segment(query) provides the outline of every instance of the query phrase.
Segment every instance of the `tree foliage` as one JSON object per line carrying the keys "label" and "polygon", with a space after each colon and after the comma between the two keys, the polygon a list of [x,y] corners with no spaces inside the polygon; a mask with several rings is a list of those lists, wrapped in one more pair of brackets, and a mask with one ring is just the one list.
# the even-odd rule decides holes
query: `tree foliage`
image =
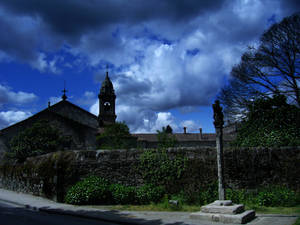
{"label": "tree foliage", "polygon": [[282,95],[277,95],[272,98],[260,98],[248,105],[248,111],[247,117],[241,124],[237,138],[234,143],[235,145],[247,147],[252,147],[261,146],[266,147],[279,146],[300,145],[300,109],[293,105],[286,104],[286,97]]}
{"label": "tree foliage", "polygon": [[259,97],[273,96],[275,94],[281,94],[287,96],[289,100],[293,102],[300,107],[300,32],[300,12],[284,19],[280,23],[276,23],[262,34],[258,47],[252,46],[244,53],[239,64],[233,67],[231,73],[231,78],[227,85],[222,89],[219,95],[219,99],[224,107],[224,113],[228,119],[236,119],[238,115],[243,114],[249,101]]}
{"label": "tree foliage", "polygon": [[128,148],[130,147],[132,138],[130,134],[128,126],[123,122],[118,122],[105,126],[103,132],[100,133],[97,137],[97,141],[100,147],[102,148],[113,149]]}
{"label": "tree foliage", "polygon": [[175,137],[173,136],[172,131],[173,133],[171,126],[169,125],[166,127],[162,127],[162,131],[157,130],[158,146],[158,148],[162,148],[175,147],[177,143],[177,141]]}
{"label": "tree foliage", "polygon": [[45,120],[41,120],[33,124],[31,127],[27,128],[11,139],[10,144],[10,149],[6,155],[10,158],[16,159],[19,161],[24,161],[28,157],[44,154],[55,151],[59,150],[63,150],[65,147],[69,147],[71,143],[70,138],[62,135],[58,129],[52,126],[49,122]]}

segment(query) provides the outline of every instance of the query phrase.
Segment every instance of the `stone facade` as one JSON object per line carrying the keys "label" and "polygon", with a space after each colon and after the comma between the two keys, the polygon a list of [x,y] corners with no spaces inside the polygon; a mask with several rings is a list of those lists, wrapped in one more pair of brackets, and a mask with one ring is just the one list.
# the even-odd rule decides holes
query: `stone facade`
{"label": "stone facade", "polygon": [[101,86],[99,96],[98,94],[99,102],[99,119],[98,117],[100,127],[104,127],[106,125],[115,123],[116,117],[117,117],[115,113],[115,103],[116,97],[113,86],[112,82],[111,82],[107,72],[106,71],[106,76],[104,81]]}
{"label": "stone facade", "polygon": [[[109,150],[87,151],[68,151],[58,152],[27,159],[23,164],[5,164],[0,166],[0,187],[32,194],[45,196],[52,199],[61,201],[67,189],[77,181],[90,175],[95,175],[103,177],[112,182],[137,186],[142,185],[144,181],[137,167],[140,155],[146,150]],[[300,191],[300,181],[299,177],[300,171],[300,147],[291,147],[287,148],[271,148],[232,149],[224,148],[225,168],[225,182],[227,187],[234,188],[239,188],[254,189],[260,186],[275,185],[285,185],[293,189]],[[178,188],[192,193],[217,180],[217,173],[216,152],[215,148],[204,147],[184,148],[169,149],[168,153],[172,158],[174,155],[184,153],[188,160],[188,168],[182,179],[178,181]]]}
{"label": "stone facade", "polygon": [[97,117],[90,113],[73,104],[66,100],[62,100],[56,104],[51,106],[32,116],[27,119],[13,125],[9,127],[5,128],[0,131],[0,158],[4,151],[7,151],[9,148],[9,143],[11,139],[16,135],[28,127],[32,126],[36,122],[42,120],[47,120],[50,124],[59,129],[62,135],[71,137],[72,141],[71,148],[74,149],[92,149],[96,148],[96,138],[98,123]]}

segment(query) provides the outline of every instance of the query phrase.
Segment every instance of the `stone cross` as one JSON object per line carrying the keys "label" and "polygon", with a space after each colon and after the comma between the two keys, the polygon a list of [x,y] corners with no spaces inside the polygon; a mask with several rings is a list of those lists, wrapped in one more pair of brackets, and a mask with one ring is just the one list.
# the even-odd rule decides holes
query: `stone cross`
{"label": "stone cross", "polygon": [[216,132],[216,143],[217,155],[218,175],[218,188],[219,200],[225,200],[226,198],[225,194],[224,175],[224,168],[223,149],[223,126],[224,122],[223,119],[222,106],[221,108],[220,103],[217,99],[213,105],[214,117],[214,124]]}

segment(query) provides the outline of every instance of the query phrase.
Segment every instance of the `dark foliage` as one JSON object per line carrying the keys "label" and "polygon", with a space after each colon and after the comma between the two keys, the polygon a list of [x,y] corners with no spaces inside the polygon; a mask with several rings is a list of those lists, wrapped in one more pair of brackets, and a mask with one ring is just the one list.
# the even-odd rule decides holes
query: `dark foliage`
{"label": "dark foliage", "polygon": [[157,130],[158,146],[158,148],[164,148],[175,147],[177,143],[177,141],[175,137],[172,133],[172,129],[169,125],[166,127],[162,127],[162,131]]}
{"label": "dark foliage", "polygon": [[64,150],[64,148],[69,147],[71,143],[70,137],[63,136],[57,128],[53,127],[49,122],[45,120],[41,120],[41,121],[34,123],[31,128],[27,128],[16,136],[11,139],[10,144],[10,149],[7,153],[6,156],[13,159],[17,159],[19,161],[24,161],[28,157],[35,156],[52,152],[59,150]]}
{"label": "dark foliage", "polygon": [[135,203],[136,199],[136,188],[131,186],[127,186],[120,184],[111,184],[110,187],[112,198],[114,204],[131,204]]}
{"label": "dark foliage", "polygon": [[246,119],[241,124],[237,138],[233,143],[234,145],[246,147],[251,147],[262,146],[266,147],[277,146],[293,146],[300,145],[300,109],[293,105],[286,104],[286,97],[282,95],[277,95],[272,98],[260,98],[248,105],[248,113]]}
{"label": "dark foliage", "polygon": [[130,134],[128,126],[123,122],[116,122],[116,123],[108,125],[106,125],[103,132],[96,137],[97,139],[98,144],[100,148],[111,149],[126,149],[132,147],[134,147],[135,141],[135,140]]}

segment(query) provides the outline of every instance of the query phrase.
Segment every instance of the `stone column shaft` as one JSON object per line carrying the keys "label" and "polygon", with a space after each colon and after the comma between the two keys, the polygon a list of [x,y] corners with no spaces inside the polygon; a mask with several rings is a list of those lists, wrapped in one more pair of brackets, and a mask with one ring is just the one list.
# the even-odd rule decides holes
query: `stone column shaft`
{"label": "stone column shaft", "polygon": [[216,128],[216,141],[217,155],[217,159],[218,177],[218,188],[219,200],[226,200],[225,192],[224,177],[224,167],[223,148],[223,133],[222,128]]}

